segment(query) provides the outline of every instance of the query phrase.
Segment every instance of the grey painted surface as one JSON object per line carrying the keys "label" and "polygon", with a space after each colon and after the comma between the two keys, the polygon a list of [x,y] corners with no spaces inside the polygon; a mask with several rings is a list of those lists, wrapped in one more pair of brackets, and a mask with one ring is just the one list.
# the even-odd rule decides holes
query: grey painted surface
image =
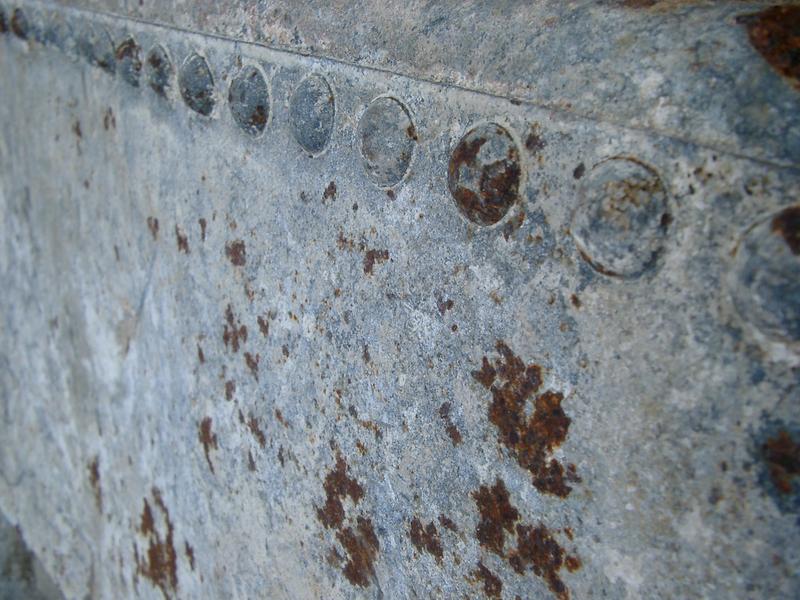
{"label": "grey painted surface", "polygon": [[[0,509],[14,520],[67,597],[456,598],[484,595],[479,563],[502,581],[502,598],[795,598],[800,590],[797,477],[774,441],[798,438],[797,257],[788,209],[798,200],[796,90],[760,59],[731,19],[751,3],[627,14],[564,3],[519,8],[501,37],[470,36],[465,13],[450,7],[451,32],[426,51],[422,35],[398,46],[412,4],[385,11],[383,38],[369,28],[375,16],[336,35],[313,29],[327,13],[296,7],[298,37],[320,39],[314,53],[358,46],[365,58],[341,50],[337,61],[93,13],[27,3],[30,39],[0,34],[0,199],[2,206],[0,381]],[[495,226],[480,226],[461,214],[447,184],[454,163],[478,170],[470,190],[506,190],[493,166],[452,155],[465,134],[481,122],[503,125],[517,148],[520,196]],[[533,424],[544,418],[537,404],[561,396],[568,429],[540,431],[546,462],[524,461],[521,442],[504,442],[490,407],[506,380]],[[168,3],[131,9],[131,14],[258,41],[252,22],[283,29],[284,14],[245,4],[219,15]],[[228,105],[230,82],[252,66],[265,76],[270,104],[263,132],[243,131]],[[516,572],[513,560],[527,525],[541,525],[579,568]],[[490,488],[501,479],[519,518],[504,520],[502,557],[487,541],[478,506],[482,486]],[[386,125],[387,143],[364,143],[362,117],[375,98],[394,97],[413,125],[405,140]],[[636,64],[602,50],[609,22],[655,27],[651,51]],[[312,73],[324,79],[333,94],[333,125],[327,145],[317,133],[329,113],[322,94],[306,119],[292,119],[295,90]],[[107,52],[131,36],[141,49],[143,85],[131,86]],[[733,80],[719,88],[675,63],[699,39],[697,51]],[[533,61],[540,39],[572,29],[596,33]],[[526,365],[540,365],[543,384],[523,394],[520,378],[499,339]],[[177,79],[192,55],[206,62],[209,76]],[[479,380],[484,357],[500,367],[491,392]],[[564,17],[532,35],[529,26],[549,11]],[[573,107],[554,110],[543,89],[572,98]],[[533,84],[536,104],[501,97]],[[455,71],[478,92],[415,78],[450,80]],[[540,477],[563,464],[566,489]],[[413,541],[414,518],[426,528],[422,544]],[[616,78],[625,68],[633,71],[634,88]],[[267,41],[292,46],[275,32]],[[498,23],[476,17],[474,28]],[[677,114],[657,107],[679,102]],[[533,46],[514,36],[524,28]],[[578,70],[559,77],[570,60]],[[460,63],[454,49],[468,44]],[[365,67],[402,69],[403,75]]]}

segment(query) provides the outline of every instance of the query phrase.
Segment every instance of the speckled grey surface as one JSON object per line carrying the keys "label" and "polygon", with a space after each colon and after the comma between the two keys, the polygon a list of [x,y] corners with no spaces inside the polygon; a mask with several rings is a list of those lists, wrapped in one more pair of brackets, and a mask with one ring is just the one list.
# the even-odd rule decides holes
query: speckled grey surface
{"label": "speckled grey surface", "polygon": [[[333,32],[326,8],[244,2],[210,11],[213,3],[131,6],[129,16],[161,20],[216,36],[25,1],[30,39],[0,33],[0,282],[0,510],[13,521],[67,598],[475,598],[796,598],[800,592],[799,491],[792,449],[800,437],[797,270],[798,128],[800,93],[753,50],[737,17],[758,3],[659,3],[646,11],[573,2],[430,7],[431,22],[412,36],[410,17],[421,5],[340,8],[341,28]],[[518,147],[519,198],[495,226],[480,226],[463,216],[447,187],[451,155],[467,131],[484,122],[502,125]],[[268,84],[269,115],[262,134],[249,136],[235,120],[228,101],[231,81],[250,64]],[[113,49],[130,36],[143,51],[141,77],[151,81],[150,49],[161,46],[169,84],[131,86],[97,49],[109,33]],[[378,98],[393,98],[413,125],[406,136],[364,144],[362,118]],[[631,185],[630,207],[618,197],[586,222],[580,217],[616,162],[620,180],[651,173],[659,184]],[[508,441],[497,400],[525,400],[522,416],[540,438]],[[329,84],[334,106],[304,101],[307,116],[292,118],[295,90],[312,75]],[[511,505],[491,539],[480,501],[501,484]],[[532,526],[546,544],[544,567],[518,560]],[[205,60],[211,76],[184,80],[177,79],[190,55]],[[536,478],[563,465],[566,487]],[[84,7],[125,12],[125,3],[86,1]],[[475,176],[488,191],[501,187],[488,170]],[[525,440],[544,452],[545,462],[524,452]],[[581,41],[548,48],[553,36]],[[577,228],[603,235],[593,246]],[[319,134],[332,112],[330,139]],[[201,109],[187,107],[182,87]]]}

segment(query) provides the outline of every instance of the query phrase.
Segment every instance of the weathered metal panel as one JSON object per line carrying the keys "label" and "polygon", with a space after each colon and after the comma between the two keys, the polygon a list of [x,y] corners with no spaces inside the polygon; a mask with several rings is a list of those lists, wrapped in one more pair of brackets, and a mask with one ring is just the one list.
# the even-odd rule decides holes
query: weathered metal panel
{"label": "weathered metal panel", "polygon": [[256,3],[148,3],[3,3],[6,31],[0,35],[0,200],[2,204],[0,387],[0,505],[67,597],[501,598],[795,598],[798,594],[798,487],[800,280],[797,76],[792,44],[797,10],[765,11],[760,3],[586,2],[326,7]]}

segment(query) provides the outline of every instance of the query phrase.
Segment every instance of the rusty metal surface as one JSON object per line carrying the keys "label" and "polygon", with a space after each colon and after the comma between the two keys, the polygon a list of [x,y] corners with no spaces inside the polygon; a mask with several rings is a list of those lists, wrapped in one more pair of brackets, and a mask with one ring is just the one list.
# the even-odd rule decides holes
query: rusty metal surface
{"label": "rusty metal surface", "polygon": [[0,510],[14,521],[66,597],[217,598],[795,598],[799,591],[800,481],[800,231],[796,46],[797,9],[766,9],[763,3],[630,2],[425,5],[218,4],[0,3],[0,200],[2,204],[0,389]]}

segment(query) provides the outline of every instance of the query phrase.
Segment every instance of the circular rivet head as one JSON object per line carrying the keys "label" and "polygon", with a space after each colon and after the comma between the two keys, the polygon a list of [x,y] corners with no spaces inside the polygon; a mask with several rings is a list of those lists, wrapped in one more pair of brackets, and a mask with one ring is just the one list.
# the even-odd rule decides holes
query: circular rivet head
{"label": "circular rivet head", "polygon": [[731,280],[731,293],[737,312],[770,339],[791,343],[800,341],[800,205],[786,208],[749,228],[737,246]]}
{"label": "circular rivet head", "polygon": [[381,187],[386,188],[392,187],[402,180],[409,168],[417,136],[414,125],[406,108],[396,99],[389,97],[381,97],[371,103],[361,118],[358,133],[361,143],[361,152],[365,169],[371,180]]}
{"label": "circular rivet head", "polygon": [[315,155],[321,153],[330,141],[333,129],[335,110],[334,96],[330,86],[325,79],[318,75],[311,75],[302,81],[295,90],[290,101],[290,125],[293,136],[303,149],[310,154]]}
{"label": "circular rivet head", "polygon": [[115,56],[118,71],[123,80],[134,87],[139,87],[139,79],[142,67],[141,56],[141,48],[133,38],[127,38],[118,45],[115,52]]}
{"label": "circular rivet head", "polygon": [[155,93],[164,98],[167,96],[167,91],[170,87],[173,74],[173,67],[167,52],[161,45],[155,45],[149,52],[146,59],[146,79],[149,86]]}
{"label": "circular rivet head", "polygon": [[210,116],[215,106],[213,77],[205,58],[195,53],[188,57],[181,68],[179,76],[179,85],[182,97],[189,108],[204,116]]}
{"label": "circular rivet head", "polygon": [[487,123],[473,128],[464,135],[452,153],[448,168],[448,186],[459,210],[468,220],[482,226],[490,226],[500,221],[518,200],[521,175],[518,146],[506,129],[496,123]]}
{"label": "circular rivet head", "polygon": [[634,159],[616,157],[604,161],[595,166],[584,180],[578,205],[572,217],[571,232],[581,256],[597,271],[608,276],[634,279],[655,266],[663,248],[672,218],[669,212],[667,191],[655,170]]}
{"label": "circular rivet head", "polygon": [[256,136],[264,131],[269,117],[269,92],[267,84],[260,70],[250,64],[244,67],[231,81],[228,98],[231,112],[237,124],[249,135]]}
{"label": "circular rivet head", "polygon": [[22,8],[17,8],[13,11],[10,23],[11,31],[19,38],[24,40],[28,38],[30,26],[26,15]]}

